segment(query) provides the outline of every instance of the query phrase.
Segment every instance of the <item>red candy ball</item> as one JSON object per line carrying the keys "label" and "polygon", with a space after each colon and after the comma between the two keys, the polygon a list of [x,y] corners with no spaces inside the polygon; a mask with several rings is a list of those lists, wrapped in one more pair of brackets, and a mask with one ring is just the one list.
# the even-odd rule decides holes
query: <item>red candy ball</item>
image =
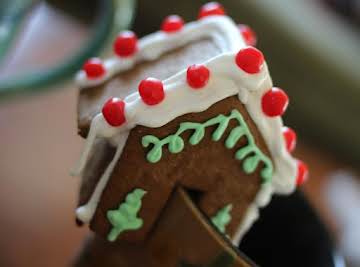
{"label": "red candy ball", "polygon": [[225,15],[225,13],[224,9],[221,4],[220,4],[216,2],[209,2],[201,7],[198,15],[198,19],[200,19],[204,17],[216,15]]}
{"label": "red candy ball", "polygon": [[124,31],[117,36],[113,45],[113,47],[115,54],[121,57],[127,57],[133,55],[137,50],[137,41],[138,41],[137,37],[135,33],[131,31]]}
{"label": "red candy ball", "polygon": [[125,102],[117,98],[110,98],[104,105],[102,109],[102,113],[105,119],[110,125],[115,127],[120,126],[125,122],[126,122],[125,113]]}
{"label": "red candy ball", "polygon": [[280,116],[284,114],[288,105],[289,101],[288,97],[285,92],[281,89],[276,87],[273,87],[263,95],[262,100],[262,109],[265,114],[270,117]]}
{"label": "red candy ball", "polygon": [[294,130],[288,127],[283,127],[282,130],[288,152],[293,152],[296,146],[297,138],[296,134]]}
{"label": "red candy ball", "polygon": [[255,46],[257,42],[257,37],[255,32],[247,25],[243,24],[239,24],[238,27],[242,36],[244,39],[246,44],[250,46]]}
{"label": "red candy ball", "polygon": [[161,26],[161,30],[167,33],[171,33],[176,32],[182,29],[183,28],[184,22],[182,18],[180,16],[176,15],[170,15],[164,19]]}
{"label": "red candy ball", "polygon": [[187,70],[187,81],[190,87],[194,88],[195,89],[199,89],[203,87],[207,84],[209,79],[210,73],[209,69],[203,65],[198,65],[197,64],[190,66]]}
{"label": "red candy ball", "polygon": [[303,184],[308,178],[308,168],[306,164],[303,161],[299,160],[297,162],[298,171],[297,169],[297,175],[296,182],[297,186],[299,186]]}
{"label": "red candy ball", "polygon": [[83,66],[83,70],[85,71],[86,75],[89,79],[95,79],[100,77],[104,75],[105,73],[106,72],[102,62],[101,59],[97,58],[92,58],[88,60],[87,60]]}
{"label": "red candy ball", "polygon": [[143,101],[148,105],[155,105],[159,103],[164,99],[165,95],[163,84],[160,80],[153,78],[148,78],[146,79],[141,81],[138,88],[139,92],[140,95]]}
{"label": "red candy ball", "polygon": [[241,49],[237,54],[235,59],[237,66],[243,70],[244,71],[250,74],[254,74],[259,73],[264,62],[264,57],[261,51],[253,47],[248,47]]}

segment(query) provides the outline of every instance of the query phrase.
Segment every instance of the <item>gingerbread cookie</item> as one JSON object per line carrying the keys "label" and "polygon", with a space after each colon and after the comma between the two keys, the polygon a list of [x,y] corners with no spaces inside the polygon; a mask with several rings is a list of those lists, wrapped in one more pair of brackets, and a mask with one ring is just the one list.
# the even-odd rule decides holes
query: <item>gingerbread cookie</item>
{"label": "gingerbread cookie", "polygon": [[77,76],[77,82],[81,88],[78,108],[79,133],[87,138],[81,158],[75,169],[75,174],[81,174],[83,179],[76,216],[79,221],[90,224],[91,229],[108,241],[127,241],[141,243],[148,239],[176,187],[182,187],[193,196],[193,201],[222,235],[237,243],[258,216],[258,209],[269,202],[273,193],[290,193],[307,177],[306,165],[289,154],[295,148],[296,136],[293,130],[283,126],[281,117],[287,108],[288,98],[283,90],[273,86],[262,51],[248,45],[254,43],[254,36],[250,35],[249,28],[239,27],[225,14],[221,6],[201,8],[198,20],[186,24],[178,15],[165,18],[160,31],[138,39],[133,32],[122,32],[113,43],[115,56],[104,61],[91,58]]}

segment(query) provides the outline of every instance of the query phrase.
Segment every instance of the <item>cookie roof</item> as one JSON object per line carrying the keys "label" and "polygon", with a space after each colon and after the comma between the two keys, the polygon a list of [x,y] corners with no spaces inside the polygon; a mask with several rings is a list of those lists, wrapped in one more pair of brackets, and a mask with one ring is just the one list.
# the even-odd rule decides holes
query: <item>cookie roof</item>
{"label": "cookie roof", "polygon": [[[295,189],[298,166],[298,161],[292,157],[287,148],[287,144],[294,141],[294,135],[283,134],[284,129],[281,117],[287,106],[287,96],[281,89],[273,88],[272,81],[265,61],[261,52],[255,48],[247,46],[238,28],[231,19],[226,16],[204,16],[200,20],[183,25],[176,30],[171,32],[160,31],[149,35],[139,40],[134,48],[134,35],[126,48],[130,51],[132,46],[133,53],[124,57],[115,56],[99,63],[101,67],[98,75],[89,76],[88,71],[82,70],[76,75],[76,81],[81,88],[89,87],[103,83],[117,73],[130,69],[139,62],[153,60],[165,53],[191,42],[205,38],[212,38],[223,52],[217,56],[199,65],[190,66],[188,70],[184,70],[163,81],[155,80],[144,80],[145,88],[129,95],[122,100],[113,99],[105,104],[103,111],[96,115],[92,121],[90,129],[81,158],[74,171],[76,175],[81,174],[89,157],[96,138],[106,138],[117,148],[114,158],[102,176],[87,204],[77,209],[77,217],[84,222],[90,221],[113,169],[122,152],[131,129],[138,125],[150,127],[161,127],[175,118],[187,113],[204,111],[215,103],[233,95],[238,95],[239,99],[245,106],[255,124],[262,135],[269,150],[274,164],[274,171],[272,181],[264,185],[254,205],[257,213],[257,207],[266,205],[273,192],[280,193],[290,193]],[[248,217],[249,223],[254,214]],[[240,233],[248,226],[244,225]],[[199,73],[195,72],[200,69]]]}

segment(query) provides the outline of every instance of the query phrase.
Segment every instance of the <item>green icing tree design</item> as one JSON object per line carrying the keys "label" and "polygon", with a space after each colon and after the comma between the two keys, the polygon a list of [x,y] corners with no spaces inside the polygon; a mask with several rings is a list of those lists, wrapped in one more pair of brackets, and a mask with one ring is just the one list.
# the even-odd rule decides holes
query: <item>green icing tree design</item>
{"label": "green icing tree design", "polygon": [[120,234],[125,231],[132,230],[136,230],[142,227],[143,223],[143,219],[136,217],[141,208],[142,204],[142,198],[147,192],[141,189],[136,189],[127,195],[125,201],[118,206],[120,207],[116,210],[109,210],[107,213],[107,217],[109,221],[113,227],[108,235],[107,240],[114,242]]}
{"label": "green icing tree design", "polygon": [[239,125],[231,130],[225,141],[225,147],[231,150],[244,135],[247,139],[247,145],[237,150],[235,154],[235,158],[243,161],[242,164],[245,173],[250,174],[255,171],[260,162],[265,163],[261,171],[261,177],[263,178],[263,182],[267,182],[271,180],[273,173],[273,166],[271,160],[258,148],[247,124],[238,110],[234,109],[228,116],[221,114],[203,123],[185,122],[181,123],[179,128],[176,133],[168,136],[160,140],[160,139],[152,135],[147,135],[142,138],[142,146],[147,147],[151,144],[153,145],[146,157],[149,162],[154,163],[158,162],[162,156],[162,149],[164,145],[168,145],[168,148],[171,153],[178,153],[182,151],[184,147],[184,141],[181,136],[182,133],[188,130],[192,130],[193,132],[189,139],[189,143],[192,145],[196,145],[204,138],[206,128],[212,126],[218,126],[212,134],[212,141],[219,141],[228,127],[230,120],[235,119]]}
{"label": "green icing tree design", "polygon": [[198,265],[190,264],[184,261],[179,264],[179,267],[229,267],[233,265],[235,261],[233,257],[229,253],[223,252],[213,260],[210,264],[206,265]]}
{"label": "green icing tree design", "polygon": [[215,216],[211,218],[211,221],[217,228],[221,233],[225,233],[226,227],[230,222],[231,221],[231,217],[230,212],[232,209],[232,204],[228,204],[217,212]]}

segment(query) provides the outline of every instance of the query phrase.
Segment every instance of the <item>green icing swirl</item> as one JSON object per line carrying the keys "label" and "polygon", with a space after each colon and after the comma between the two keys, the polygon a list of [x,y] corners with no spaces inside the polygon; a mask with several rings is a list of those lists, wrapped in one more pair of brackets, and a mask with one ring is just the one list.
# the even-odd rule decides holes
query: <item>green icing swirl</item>
{"label": "green icing swirl", "polygon": [[247,145],[236,151],[235,158],[243,161],[242,166],[245,173],[250,174],[255,171],[260,162],[265,163],[261,171],[261,177],[263,178],[263,182],[267,182],[271,180],[273,172],[273,165],[270,159],[258,148],[247,124],[238,110],[234,109],[228,116],[221,114],[203,123],[185,122],[181,123],[179,128],[176,133],[168,136],[160,140],[160,139],[152,135],[147,135],[142,138],[142,146],[147,147],[151,144],[153,145],[146,157],[149,162],[154,163],[158,162],[162,156],[162,149],[164,145],[168,145],[168,148],[171,153],[180,153],[184,148],[184,141],[180,135],[187,130],[192,130],[193,132],[189,139],[189,143],[192,145],[196,145],[204,138],[206,128],[208,127],[217,125],[217,127],[212,134],[212,141],[219,141],[228,127],[229,122],[233,119],[237,120],[239,126],[232,129],[225,141],[225,147],[231,150],[244,135],[247,139]]}
{"label": "green icing swirl", "polygon": [[232,218],[231,217],[230,212],[232,209],[232,204],[228,204],[217,212],[216,215],[211,218],[211,221],[221,233],[225,233],[226,227],[230,222]]}
{"label": "green icing swirl", "polygon": [[111,210],[107,211],[107,217],[109,221],[113,227],[107,237],[108,241],[115,241],[120,234],[125,231],[132,230],[136,230],[141,228],[143,224],[143,219],[136,217],[142,205],[142,198],[147,192],[141,189],[136,189],[127,195],[125,201],[118,206],[120,207],[116,210]]}

